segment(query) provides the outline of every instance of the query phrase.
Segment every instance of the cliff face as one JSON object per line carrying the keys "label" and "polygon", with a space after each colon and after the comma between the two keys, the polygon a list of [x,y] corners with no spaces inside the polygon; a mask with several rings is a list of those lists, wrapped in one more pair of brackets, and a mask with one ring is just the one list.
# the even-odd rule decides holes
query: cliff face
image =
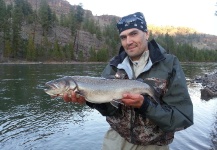
{"label": "cliff face", "polygon": [[[102,41],[96,38],[96,36],[91,34],[90,33],[85,31],[79,30],[77,34],[76,40],[74,42],[74,37],[71,36],[71,32],[69,28],[59,27],[61,26],[57,26],[53,28],[52,29],[47,36],[48,41],[49,41],[52,43],[54,43],[56,39],[57,40],[59,45],[63,46],[70,43],[74,44],[76,50],[77,50],[75,55],[77,58],[78,51],[82,51],[84,57],[89,57],[89,52],[91,48],[95,49],[97,51],[101,49],[102,49],[105,44],[104,41]],[[37,25],[35,29],[35,43],[37,44],[41,44],[43,41],[44,36],[42,36],[43,31],[40,25]],[[21,35],[23,39],[28,39],[28,37],[32,34],[33,28],[31,25],[23,25],[22,28],[22,33]]]}
{"label": "cliff face", "polygon": [[102,27],[103,27],[113,22],[113,18],[114,19],[117,21],[121,18],[117,16],[107,15],[104,15],[100,16],[94,16],[95,21],[100,23],[98,24]]}
{"label": "cliff face", "polygon": [[[70,9],[71,6],[69,2],[65,0],[47,0],[48,3],[52,10],[56,12],[58,14],[65,14],[69,13]],[[27,0],[31,5],[33,9],[33,10],[38,9],[40,4],[41,0]],[[5,0],[6,4],[13,4],[14,2],[14,0]]]}
{"label": "cliff face", "polygon": [[[77,51],[82,51],[84,55],[84,56],[88,57],[89,53],[90,48],[94,48],[96,51],[100,49],[105,45],[104,41],[97,39],[95,35],[90,34],[89,32],[83,31],[82,30],[78,31],[76,39],[74,41],[74,38],[76,38],[71,36],[71,32],[69,28],[59,27],[61,26],[57,26],[52,28],[49,32],[47,36],[48,41],[52,42],[52,44],[56,40],[58,40],[60,45],[63,46],[67,44],[71,43],[75,44]],[[34,27],[31,25],[27,24],[23,24],[22,28],[22,32],[21,35],[23,39],[27,39],[33,34],[34,34],[35,37],[35,43],[37,44],[41,44],[41,41],[42,43],[44,37],[42,36],[43,32],[41,27],[39,24]],[[60,16],[62,14],[67,14],[70,12],[70,8],[72,7],[68,1],[64,0],[47,0],[48,3],[50,7],[56,14]],[[93,16],[91,11],[89,10],[85,10],[85,14],[84,15],[97,21],[103,26],[110,23],[110,21],[109,16],[103,17],[101,17]],[[33,9],[34,10],[39,8],[41,0],[27,0],[31,5]],[[14,4],[14,0],[5,0],[6,4]],[[36,32],[33,33],[33,27],[35,31]]]}

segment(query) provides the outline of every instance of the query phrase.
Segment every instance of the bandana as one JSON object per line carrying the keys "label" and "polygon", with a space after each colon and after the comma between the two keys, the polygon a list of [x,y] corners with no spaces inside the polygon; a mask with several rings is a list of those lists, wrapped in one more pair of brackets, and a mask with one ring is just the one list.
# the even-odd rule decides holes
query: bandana
{"label": "bandana", "polygon": [[145,19],[142,13],[140,12],[136,12],[136,13],[125,16],[121,18],[117,24],[117,27],[119,31],[119,35],[122,31],[129,29],[134,28],[136,28],[145,32],[147,32],[147,27]]}

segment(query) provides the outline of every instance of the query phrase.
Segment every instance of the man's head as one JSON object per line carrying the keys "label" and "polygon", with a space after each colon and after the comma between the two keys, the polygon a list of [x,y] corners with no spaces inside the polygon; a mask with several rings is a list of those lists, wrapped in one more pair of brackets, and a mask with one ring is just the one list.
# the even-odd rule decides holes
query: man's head
{"label": "man's head", "polygon": [[144,51],[148,50],[148,40],[149,36],[145,19],[142,13],[139,12],[125,16],[119,20],[119,21],[117,24],[117,28],[118,28],[121,41],[121,43],[123,47],[128,55],[132,60],[138,60],[143,53]]}

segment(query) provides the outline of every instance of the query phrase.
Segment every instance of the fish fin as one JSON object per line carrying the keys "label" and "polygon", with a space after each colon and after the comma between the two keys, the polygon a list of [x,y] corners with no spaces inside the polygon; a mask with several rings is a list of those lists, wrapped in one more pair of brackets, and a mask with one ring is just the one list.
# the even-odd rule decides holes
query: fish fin
{"label": "fish fin", "polygon": [[118,108],[121,103],[123,106],[123,101],[122,103],[121,99],[116,99],[118,100],[113,100],[110,102],[112,106],[115,106],[113,107]]}
{"label": "fish fin", "polygon": [[153,95],[151,96],[150,96],[156,104],[160,104],[160,100],[159,99],[160,95],[159,94],[155,89],[155,88],[152,87],[153,91]]}
{"label": "fish fin", "polygon": [[151,101],[155,104],[157,105],[161,103],[160,102],[157,96],[156,95],[152,95],[152,96],[147,94],[143,94],[147,96],[148,96]]}
{"label": "fish fin", "polygon": [[150,96],[153,100],[155,103],[156,104],[160,104],[159,99],[155,96],[157,95],[152,95],[154,96]]}

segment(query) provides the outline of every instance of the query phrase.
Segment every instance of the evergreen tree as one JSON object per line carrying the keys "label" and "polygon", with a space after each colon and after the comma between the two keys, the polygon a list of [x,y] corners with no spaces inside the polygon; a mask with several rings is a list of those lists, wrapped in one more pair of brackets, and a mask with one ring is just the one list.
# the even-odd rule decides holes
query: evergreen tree
{"label": "evergreen tree", "polygon": [[84,17],[84,10],[81,2],[76,8],[75,15],[77,25],[77,29],[80,29],[80,27]]}
{"label": "evergreen tree", "polygon": [[3,55],[5,57],[10,57],[12,52],[12,46],[9,40],[6,40],[5,43],[5,47]]}
{"label": "evergreen tree", "polygon": [[32,14],[33,14],[32,6],[30,4],[27,0],[16,0],[14,1],[17,8],[18,6],[21,10],[24,18],[29,15]]}
{"label": "evergreen tree", "polygon": [[26,59],[32,61],[36,60],[36,52],[35,45],[33,39],[33,37],[29,37],[27,48]]}
{"label": "evergreen tree", "polygon": [[[4,1],[2,0],[0,0],[0,33],[3,31],[4,31],[4,27],[6,24],[5,25],[6,21],[6,16],[5,18],[6,12],[6,6]],[[3,58],[4,43],[4,36],[3,36],[0,34],[0,62],[2,57]]]}
{"label": "evergreen tree", "polygon": [[[81,56],[80,52],[79,55],[78,53],[78,46],[80,42],[79,39],[80,41],[79,37],[79,33],[78,29],[79,31],[81,27],[81,23],[83,20],[84,11],[82,7],[82,4],[81,3],[76,7],[74,17],[75,15],[75,23],[76,27],[74,35],[74,43],[73,47],[75,51],[75,53],[80,56]],[[82,53],[82,57],[83,57],[83,51]],[[74,29],[71,29],[72,32]]]}
{"label": "evergreen tree", "polygon": [[115,18],[113,18],[112,23],[106,26],[104,29],[102,34],[105,38],[106,43],[108,46],[109,52],[108,50],[109,56],[110,57],[111,57],[117,54],[118,52],[118,51],[120,44],[119,34],[118,34],[116,26],[116,22]]}
{"label": "evergreen tree", "polygon": [[77,30],[76,23],[75,12],[75,8],[73,7],[71,7],[69,17],[69,26],[71,30],[71,35],[74,36],[76,35],[76,28]]}
{"label": "evergreen tree", "polygon": [[54,44],[54,48],[52,54],[53,59],[56,60],[61,60],[63,57],[61,50],[61,48],[58,42],[58,40],[56,40]]}
{"label": "evergreen tree", "polygon": [[[6,54],[7,52],[7,57],[12,56],[12,49],[11,51],[12,44],[11,46],[12,40],[11,41],[12,37],[12,18],[11,20],[12,14],[12,7],[13,9],[12,5],[8,5],[6,11],[4,18],[5,18],[4,21],[4,22],[5,23],[1,24],[3,28],[3,38],[2,36],[3,40],[2,38],[4,44],[4,48],[3,51],[7,51]],[[10,49],[11,50],[7,50],[6,47]],[[7,42],[7,46],[6,44]]]}
{"label": "evergreen tree", "polygon": [[100,62],[104,62],[108,61],[108,57],[109,59],[108,54],[108,53],[106,49],[100,49],[97,53],[97,61]]}
{"label": "evergreen tree", "polygon": [[46,35],[45,35],[42,40],[41,43],[41,47],[43,47],[39,49],[39,53],[43,56],[44,56],[45,61],[46,60],[51,58],[50,57],[52,53],[51,49],[52,47],[52,43],[48,41],[48,39]]}
{"label": "evergreen tree", "polygon": [[92,34],[96,33],[95,27],[95,23],[93,19],[85,18],[84,21],[83,26],[83,30],[90,32]]}
{"label": "evergreen tree", "polygon": [[96,30],[96,35],[97,39],[102,40],[103,39],[102,34],[102,33],[99,27],[98,26],[98,30]]}
{"label": "evergreen tree", "polygon": [[62,47],[62,52],[63,60],[67,61],[71,60],[71,56],[72,58],[71,54],[71,50],[72,44],[70,43],[68,44],[66,44],[66,45]]}
{"label": "evergreen tree", "polygon": [[89,61],[94,62],[98,61],[97,60],[97,54],[95,50],[91,47],[89,53],[90,54]]}
{"label": "evergreen tree", "polygon": [[70,42],[67,48],[67,50],[66,54],[70,54],[66,56],[69,56],[69,60],[74,60],[75,59],[74,55],[74,51],[73,44],[74,43]]}
{"label": "evergreen tree", "polygon": [[48,32],[49,28],[53,27],[52,26],[53,20],[51,9],[46,0],[41,0],[39,11],[39,21],[43,29],[43,35],[47,34],[45,33]]}
{"label": "evergreen tree", "polygon": [[15,5],[13,10],[12,17],[12,44],[13,42],[12,51],[12,57],[16,57],[20,49],[21,45],[21,35],[20,37],[22,22],[22,16],[23,16],[21,8],[20,9],[19,5]]}
{"label": "evergreen tree", "polygon": [[5,18],[6,12],[6,6],[4,0],[0,0],[0,32],[2,32],[5,24],[6,16]]}
{"label": "evergreen tree", "polygon": [[79,62],[80,61],[84,61],[84,57],[82,49],[80,52],[79,50],[78,57]]}

